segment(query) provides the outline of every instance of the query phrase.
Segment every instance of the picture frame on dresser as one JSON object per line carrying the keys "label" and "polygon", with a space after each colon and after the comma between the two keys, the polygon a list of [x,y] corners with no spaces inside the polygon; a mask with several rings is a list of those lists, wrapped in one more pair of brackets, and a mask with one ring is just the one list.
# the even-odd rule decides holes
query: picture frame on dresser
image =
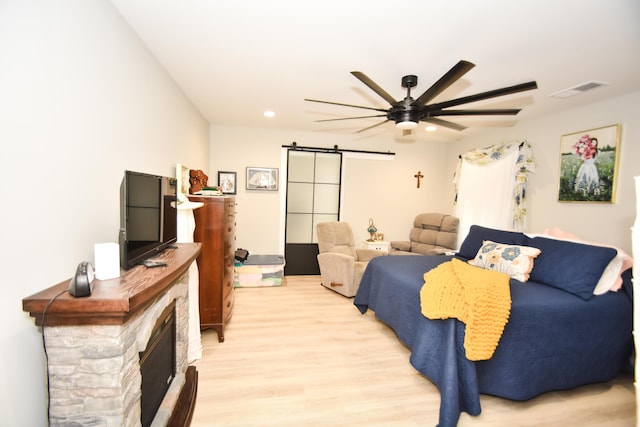
{"label": "picture frame on dresser", "polygon": [[189,172],[190,168],[180,163],[176,163],[176,170],[177,188],[178,192],[184,195],[188,195],[189,193],[190,182],[189,181]]}
{"label": "picture frame on dresser", "polygon": [[278,168],[254,167],[246,167],[246,189],[249,190],[274,191],[278,191]]}
{"label": "picture frame on dresser", "polygon": [[237,180],[237,176],[236,172],[224,171],[218,171],[218,185],[220,189],[223,194],[235,195],[236,193]]}

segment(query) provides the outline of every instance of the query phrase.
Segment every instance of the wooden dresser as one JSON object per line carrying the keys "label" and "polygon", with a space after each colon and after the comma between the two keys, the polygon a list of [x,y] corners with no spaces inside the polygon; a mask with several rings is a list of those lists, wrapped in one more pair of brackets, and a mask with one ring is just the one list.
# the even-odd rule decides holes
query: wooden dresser
{"label": "wooden dresser", "polygon": [[212,328],[217,331],[219,343],[224,341],[224,329],[231,316],[234,303],[234,268],[235,246],[235,197],[216,197],[188,196],[192,202],[202,202],[205,206],[194,210],[195,223],[194,242],[201,242],[201,252],[197,260],[199,272],[199,301],[200,325],[202,330]]}

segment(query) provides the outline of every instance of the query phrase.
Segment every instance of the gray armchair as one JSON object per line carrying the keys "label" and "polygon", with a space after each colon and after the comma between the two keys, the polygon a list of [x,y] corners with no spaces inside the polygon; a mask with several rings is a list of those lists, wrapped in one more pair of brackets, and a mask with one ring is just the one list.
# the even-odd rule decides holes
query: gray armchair
{"label": "gray armchair", "polygon": [[409,241],[390,241],[390,255],[430,255],[441,254],[456,250],[459,219],[449,215],[437,213],[422,213],[415,217],[412,229],[410,230]]}
{"label": "gray armchair", "polygon": [[355,296],[368,261],[377,256],[386,255],[382,252],[371,249],[357,249],[355,243],[353,233],[348,223],[336,221],[316,224],[319,252],[317,257],[322,279],[322,285],[347,297]]}

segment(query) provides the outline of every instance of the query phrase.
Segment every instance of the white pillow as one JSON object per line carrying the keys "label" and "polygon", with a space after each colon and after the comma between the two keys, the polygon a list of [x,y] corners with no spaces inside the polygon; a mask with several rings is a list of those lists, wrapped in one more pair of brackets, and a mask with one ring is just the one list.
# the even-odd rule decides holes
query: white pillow
{"label": "white pillow", "polygon": [[617,255],[613,258],[605,269],[594,290],[594,295],[600,295],[610,291],[618,291],[622,285],[621,273],[624,271],[623,266],[626,254],[622,254],[618,251]]}

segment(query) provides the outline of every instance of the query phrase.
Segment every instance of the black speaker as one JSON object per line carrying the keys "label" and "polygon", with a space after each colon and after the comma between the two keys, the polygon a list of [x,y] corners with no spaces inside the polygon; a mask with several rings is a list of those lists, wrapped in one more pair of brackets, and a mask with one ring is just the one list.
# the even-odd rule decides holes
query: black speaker
{"label": "black speaker", "polygon": [[75,274],[69,284],[69,293],[75,297],[85,297],[91,295],[91,283],[94,279],[94,269],[92,264],[88,262],[81,262],[77,267]]}

